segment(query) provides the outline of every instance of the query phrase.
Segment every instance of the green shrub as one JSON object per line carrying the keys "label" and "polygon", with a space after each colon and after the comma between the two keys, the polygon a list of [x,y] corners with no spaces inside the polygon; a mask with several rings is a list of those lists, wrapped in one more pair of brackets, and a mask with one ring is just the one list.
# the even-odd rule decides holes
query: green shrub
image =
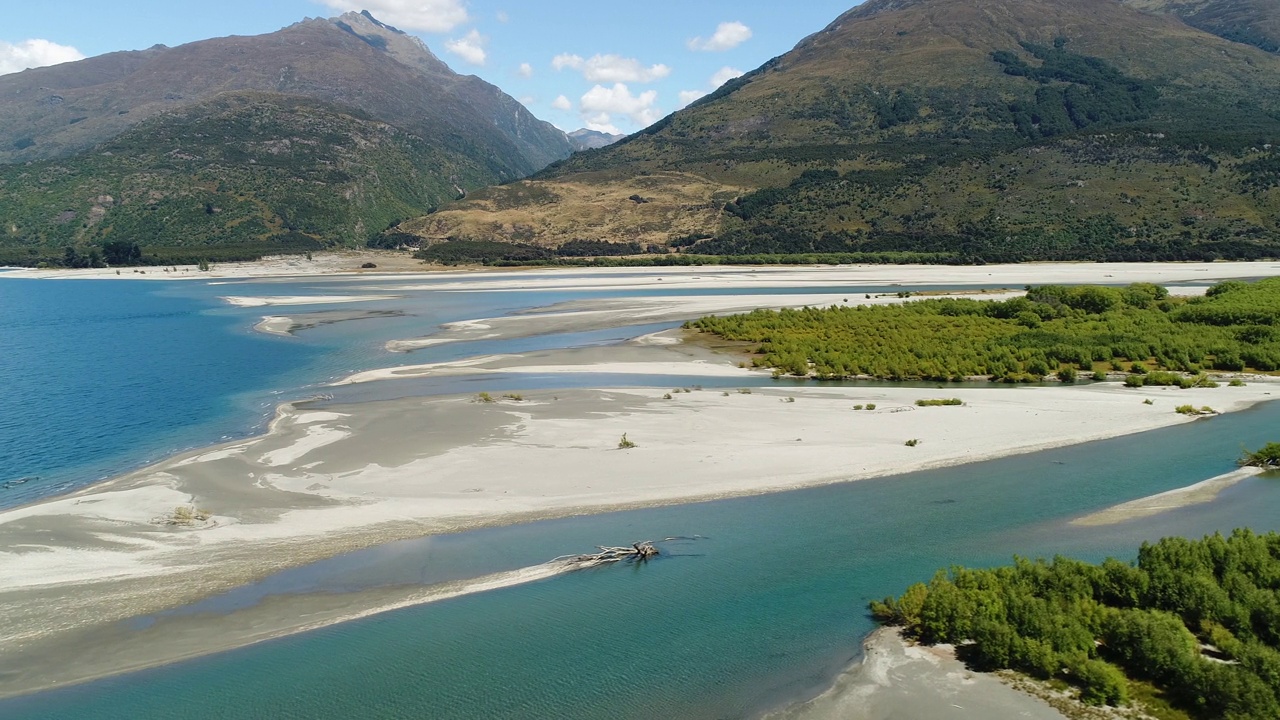
{"label": "green shrub", "polygon": [[1280,443],[1270,443],[1256,451],[1250,451],[1246,450],[1244,455],[1239,461],[1241,466],[1247,466],[1269,468],[1271,469],[1280,468]]}
{"label": "green shrub", "polygon": [[[979,570],[956,567],[938,572],[929,583],[912,585],[902,597],[873,602],[869,607],[880,621],[903,626],[905,633],[926,643],[957,643],[961,657],[979,670],[1014,669],[1042,679],[1074,684],[1087,704],[1126,704],[1130,688],[1153,693],[1173,707],[1156,717],[1237,718],[1280,718],[1280,703],[1274,691],[1280,660],[1280,638],[1273,621],[1276,612],[1273,588],[1280,573],[1280,535],[1237,530],[1228,537],[1216,534],[1197,541],[1176,537],[1142,545],[1135,563],[1111,559],[1095,565],[1056,556],[1052,561],[1016,558],[1010,566]],[[1217,649],[1212,659],[1201,652],[1201,642],[1211,642]]]}
{"label": "green shrub", "polygon": [[960,399],[954,397],[949,399],[919,399],[915,401],[915,405],[922,407],[949,406],[961,406],[965,403]]}

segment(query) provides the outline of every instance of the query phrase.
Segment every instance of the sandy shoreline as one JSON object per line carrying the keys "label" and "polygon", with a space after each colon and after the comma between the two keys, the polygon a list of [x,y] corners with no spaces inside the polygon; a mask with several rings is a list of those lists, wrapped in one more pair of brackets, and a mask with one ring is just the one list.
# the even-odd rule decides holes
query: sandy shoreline
{"label": "sandy shoreline", "polygon": [[[403,538],[541,518],[754,494],[895,474],[1028,452],[1189,422],[1172,411],[1175,400],[1233,411],[1267,399],[1276,385],[1255,382],[1244,388],[1128,390],[1110,383],[1072,387],[965,388],[940,391],[896,386],[768,388],[745,393],[707,390],[671,394],[655,389],[603,389],[526,393],[524,401],[475,402],[473,397],[412,398],[314,410],[284,406],[264,436],[181,456],[72,495],[0,513],[0,601],[9,611],[0,618],[0,696],[119,671],[117,655],[94,668],[60,659],[47,673],[31,674],[38,662],[112,622],[181,605],[314,560]],[[665,363],[621,363],[608,371],[653,374],[658,365],[678,374],[751,374],[729,366],[674,359]],[[240,637],[223,632],[205,652],[303,629],[279,617],[272,632],[259,624]],[[940,393],[967,401],[964,407],[916,408],[913,401]],[[534,366],[538,372],[601,370],[590,365]],[[151,644],[148,664],[175,660]],[[177,507],[210,517],[179,523]],[[623,432],[639,446],[630,451],[616,447]],[[877,403],[876,411],[854,411],[853,406]],[[74,668],[79,675],[58,674],[56,667]],[[196,651],[185,646],[171,649],[186,656]],[[1155,394],[1156,406],[1141,403]]]}
{"label": "sandy shoreline", "polygon": [[1110,525],[1155,515],[1180,508],[1211,502],[1221,493],[1246,479],[1263,474],[1265,470],[1253,467],[1244,467],[1229,473],[1188,486],[1131,501],[1073,520],[1071,524],[1086,527]]}
{"label": "sandy shoreline", "polygon": [[[206,273],[193,266],[178,266],[175,273],[161,268],[44,269],[16,268],[0,273],[2,278],[137,280],[214,280],[310,278],[330,277],[347,280],[387,280],[406,284],[376,287],[377,291],[422,289],[421,281],[430,281],[430,289],[499,291],[523,289],[535,284],[546,289],[606,289],[624,287],[745,288],[786,285],[790,286],[952,284],[985,287],[1020,287],[1032,276],[1038,284],[1056,284],[1153,282],[1165,284],[1197,283],[1236,278],[1280,275],[1279,262],[1149,263],[1034,263],[976,266],[892,265],[620,267],[606,268],[503,268],[426,266],[406,253],[391,251],[354,250],[316,253],[310,261],[301,256],[268,257],[258,261],[214,264]],[[361,268],[367,262],[375,263],[376,268]]]}
{"label": "sandy shoreline", "polygon": [[[773,387],[742,391],[611,388],[525,392],[523,401],[476,402],[474,396],[414,398],[329,407],[282,405],[266,434],[178,456],[72,494],[0,512],[0,692],[3,697],[213,652],[431,597],[441,589],[355,595],[333,606],[281,609],[184,628],[185,643],[119,630],[118,621],[178,607],[317,560],[402,539],[545,518],[757,494],[910,472],[1097,440],[1194,421],[1173,412],[1175,404],[1207,405],[1229,413],[1272,398],[1275,381],[1251,381],[1247,387],[1126,389],[1115,383],[1069,386],[920,389],[893,385]],[[812,269],[699,268],[452,275],[431,288],[470,291],[546,285],[552,288],[683,286],[691,288],[829,287],[843,283],[885,284],[889,273],[902,272],[896,283],[1020,286],[1028,266],[953,268],[861,266]],[[432,375],[595,374],[735,378],[752,385],[761,375],[735,367],[741,356],[715,356],[663,332],[607,348],[489,356],[357,373],[336,384]],[[491,332],[503,337],[616,326],[646,310],[663,320],[781,303],[896,302],[817,291],[812,295],[692,295],[561,306],[530,314],[471,321],[410,342],[445,342]],[[1035,269],[1048,282],[1200,281],[1277,273],[1277,263],[1203,265],[1054,265]],[[350,310],[262,318],[257,329],[280,336],[314,324],[361,319],[382,311]],[[396,285],[364,285],[361,277],[341,287],[347,301],[389,298]],[[284,296],[243,298],[247,307],[333,303],[335,296]],[[959,396],[965,406],[917,408],[916,399]],[[637,448],[617,448],[624,432]]]}
{"label": "sandy shoreline", "polygon": [[928,718],[932,720],[966,720],[974,718],[1027,718],[1031,720],[1064,720],[1065,716],[1043,701],[1009,687],[993,675],[970,671],[955,656],[954,649],[949,646],[926,647],[908,643],[896,628],[880,628],[864,641],[864,658],[840,676],[830,689],[820,696],[766,716],[767,720],[893,720],[897,718]]}

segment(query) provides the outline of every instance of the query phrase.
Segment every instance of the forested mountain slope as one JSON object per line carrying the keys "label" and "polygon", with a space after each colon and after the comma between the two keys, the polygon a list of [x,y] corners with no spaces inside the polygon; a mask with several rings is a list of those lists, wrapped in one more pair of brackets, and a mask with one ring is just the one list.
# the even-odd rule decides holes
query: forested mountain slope
{"label": "forested mountain slope", "polygon": [[365,242],[393,222],[421,214],[471,189],[523,177],[573,152],[568,137],[480,78],[455,74],[417,39],[381,23],[368,14],[349,13],[339,18],[307,20],[266,36],[217,38],[177,47],[114,54],[0,77],[0,235],[0,261],[58,257],[66,244],[85,251],[119,241],[168,248],[158,254],[204,253],[206,247],[259,248]]}
{"label": "forested mountain slope", "polygon": [[1280,256],[1280,56],[1190,26],[1176,15],[1129,7],[1117,0],[873,0],[847,13],[791,51],[636,135],[608,148],[576,154],[524,182],[492,189],[407,226],[427,238],[511,239],[554,244],[578,238],[675,243],[708,253],[908,250],[951,253],[957,261],[1048,259],[1131,259]]}

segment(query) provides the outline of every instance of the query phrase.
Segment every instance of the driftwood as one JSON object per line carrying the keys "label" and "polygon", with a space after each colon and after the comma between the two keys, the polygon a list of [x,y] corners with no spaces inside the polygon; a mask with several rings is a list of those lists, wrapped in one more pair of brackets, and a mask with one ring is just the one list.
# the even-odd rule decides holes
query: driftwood
{"label": "driftwood", "polygon": [[659,556],[660,552],[652,541],[635,542],[630,547],[611,547],[599,546],[597,553],[563,556],[551,561],[571,565],[576,569],[580,569],[621,562],[646,562],[650,559]]}

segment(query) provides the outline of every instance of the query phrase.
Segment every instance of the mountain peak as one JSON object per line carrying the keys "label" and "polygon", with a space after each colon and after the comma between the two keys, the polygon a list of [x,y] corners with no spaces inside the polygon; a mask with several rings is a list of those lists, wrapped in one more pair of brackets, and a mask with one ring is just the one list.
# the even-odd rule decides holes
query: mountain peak
{"label": "mountain peak", "polygon": [[374,48],[385,52],[405,65],[434,74],[453,74],[451,69],[433,53],[422,40],[378,20],[366,9],[358,12],[352,11],[326,21],[341,30],[357,37]]}
{"label": "mountain peak", "polygon": [[586,128],[582,128],[567,134],[571,142],[576,150],[596,149],[609,146],[623,139],[625,135],[607,133]]}

